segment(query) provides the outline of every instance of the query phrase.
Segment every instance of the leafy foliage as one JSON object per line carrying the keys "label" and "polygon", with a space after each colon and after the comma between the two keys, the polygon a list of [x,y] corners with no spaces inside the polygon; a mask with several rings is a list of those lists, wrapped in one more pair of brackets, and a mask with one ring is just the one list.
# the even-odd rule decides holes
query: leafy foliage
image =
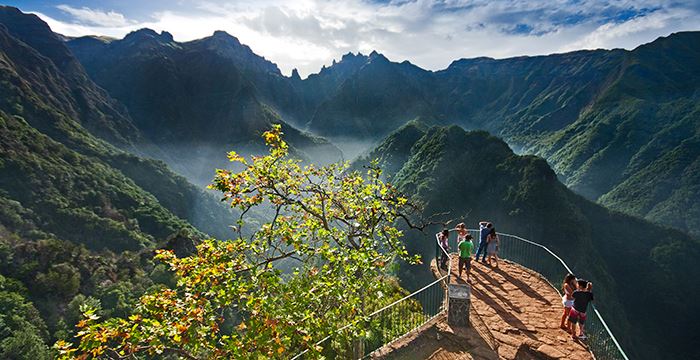
{"label": "leafy foliage", "polygon": [[0,356],[4,359],[50,359],[50,352],[44,341],[47,337],[46,326],[35,307],[23,297],[26,291],[20,283],[15,280],[0,275]]}
{"label": "leafy foliage", "polygon": [[[268,155],[247,160],[234,152],[229,153],[229,159],[244,166],[241,172],[218,170],[212,188],[222,191],[224,199],[243,213],[237,224],[239,238],[227,241],[207,240],[198,245],[196,255],[178,258],[172,251],[159,251],[157,257],[171,268],[178,278],[176,287],[144,295],[133,315],[126,318],[114,318],[101,322],[94,310],[87,310],[85,319],[79,323],[78,344],[59,342],[56,346],[66,359],[82,354],[114,356],[170,353],[188,358],[286,358],[307,349],[318,357],[323,348],[313,345],[331,332],[367,314],[385,299],[386,287],[380,279],[396,256],[413,264],[419,261],[418,257],[409,255],[400,239],[403,234],[393,224],[400,219],[413,226],[410,220],[416,209],[390,185],[380,181],[381,170],[372,167],[365,177],[358,172],[345,172],[346,165],[336,164],[318,168],[312,165],[301,166],[299,160],[287,158],[288,146],[281,138],[281,126],[276,126],[262,135],[270,148]],[[273,207],[274,215],[248,238],[244,238],[245,214],[264,203]],[[227,314],[231,314],[235,327],[223,329]],[[284,260],[289,271],[284,272],[276,265]],[[353,323],[358,331],[362,325]]]}

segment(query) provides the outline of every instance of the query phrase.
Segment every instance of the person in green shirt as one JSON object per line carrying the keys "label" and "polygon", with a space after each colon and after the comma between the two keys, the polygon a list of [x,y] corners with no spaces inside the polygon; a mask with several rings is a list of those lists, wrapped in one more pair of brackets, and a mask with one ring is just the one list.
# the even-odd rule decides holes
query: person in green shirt
{"label": "person in green shirt", "polygon": [[[457,227],[458,233],[458,238],[459,260],[458,266],[459,270],[459,278],[461,278],[463,269],[466,267],[467,282],[470,282],[471,256],[474,246],[472,240],[472,236],[468,232],[463,224],[459,224]],[[463,225],[461,229],[459,225]]]}

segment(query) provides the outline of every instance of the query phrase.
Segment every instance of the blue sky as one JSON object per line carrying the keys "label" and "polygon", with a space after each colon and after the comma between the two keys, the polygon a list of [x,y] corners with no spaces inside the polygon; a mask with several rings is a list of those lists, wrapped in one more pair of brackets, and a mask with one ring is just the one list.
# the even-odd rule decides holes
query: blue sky
{"label": "blue sky", "polygon": [[700,30],[700,0],[670,1],[648,0],[629,1],[549,0],[516,1],[512,0],[398,0],[380,1],[358,0],[251,0],[229,1],[191,0],[117,0],[95,1],[73,0],[21,0],[4,2],[39,15],[57,32],[73,36],[93,34],[121,37],[133,30],[144,27],[171,32],[177,41],[186,41],[210,35],[215,30],[224,30],[237,37],[259,54],[273,61],[288,75],[293,68],[298,68],[302,76],[315,72],[347,52],[370,52],[375,49],[395,61],[408,60],[422,67],[435,70],[445,68],[455,59],[481,56],[502,57],[545,54],[582,49],[607,48],[631,48],[677,31]]}

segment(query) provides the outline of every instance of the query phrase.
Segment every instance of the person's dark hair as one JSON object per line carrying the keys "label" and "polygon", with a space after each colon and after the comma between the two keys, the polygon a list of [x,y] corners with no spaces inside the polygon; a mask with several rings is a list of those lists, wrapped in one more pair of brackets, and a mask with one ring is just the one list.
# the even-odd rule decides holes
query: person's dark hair
{"label": "person's dark hair", "polygon": [[587,287],[588,283],[588,281],[587,280],[579,279],[577,281],[578,286],[585,289]]}
{"label": "person's dark hair", "polygon": [[494,236],[496,235],[496,231],[495,227],[492,227],[489,233],[490,235],[494,235]]}
{"label": "person's dark hair", "polygon": [[443,236],[448,237],[449,235],[449,230],[445,229],[443,230],[441,231],[443,232],[441,232]]}
{"label": "person's dark hair", "polygon": [[470,234],[467,234],[465,238],[467,240],[472,240],[473,238],[474,237]]}
{"label": "person's dark hair", "polygon": [[493,226],[493,224],[491,223],[487,223],[487,228],[492,228]]}
{"label": "person's dark hair", "polygon": [[566,284],[570,284],[572,280],[574,280],[577,278],[572,274],[570,273],[565,276],[565,277],[562,284],[562,291],[564,291],[564,288]]}

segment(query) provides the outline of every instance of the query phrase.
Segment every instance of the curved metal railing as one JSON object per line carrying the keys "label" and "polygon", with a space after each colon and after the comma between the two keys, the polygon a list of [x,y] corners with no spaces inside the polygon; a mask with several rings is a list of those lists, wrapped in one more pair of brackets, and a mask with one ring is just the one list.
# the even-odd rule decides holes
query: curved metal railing
{"label": "curved metal railing", "polygon": [[[545,246],[518,236],[504,233],[498,233],[500,241],[499,257],[521,265],[538,273],[544,277],[555,290],[561,294],[560,289],[553,285],[560,282],[567,273],[575,274],[562,258]],[[597,360],[630,360],[624,351],[596,307],[592,304],[593,316],[589,316],[586,323],[586,332],[589,348]],[[479,231],[471,228],[470,232],[478,246]]]}
{"label": "curved metal railing", "polygon": [[[396,341],[429,322],[436,317],[446,311],[446,287],[441,283],[447,283],[451,274],[452,259],[446,251],[449,264],[447,274],[437,279],[423,287],[365,316],[346,325],[330,334],[315,344],[324,348],[323,354],[330,358],[351,358],[356,359],[365,358],[377,350]],[[347,339],[342,333],[364,320],[364,335],[356,338],[351,344],[333,344],[334,338]],[[292,358],[292,360],[302,359],[310,350],[305,350]]]}
{"label": "curved metal railing", "polygon": [[[446,311],[446,290],[442,283],[449,283],[454,256],[448,256],[449,264],[447,274],[416,291],[377,310],[335,331],[316,343],[324,348],[324,355],[345,358],[365,358],[378,349],[394,342],[420,327]],[[542,275],[558,293],[558,288],[552,284],[559,282],[566,273],[573,273],[570,267],[556,254],[543,245],[511,234],[499,233],[500,241],[499,257],[517,263]],[[594,316],[589,316],[586,326],[589,348],[597,360],[629,360],[600,313],[593,304],[592,308]],[[341,339],[348,339],[348,336],[338,336],[360,321],[364,321],[364,335],[355,339],[351,344],[333,343],[336,336]],[[436,238],[436,266],[440,264],[440,255],[449,253],[441,247]],[[479,238],[479,230],[468,229],[476,243]],[[452,237],[449,241],[450,249],[457,249],[456,238]],[[297,354],[292,360],[303,359],[308,350]]]}

